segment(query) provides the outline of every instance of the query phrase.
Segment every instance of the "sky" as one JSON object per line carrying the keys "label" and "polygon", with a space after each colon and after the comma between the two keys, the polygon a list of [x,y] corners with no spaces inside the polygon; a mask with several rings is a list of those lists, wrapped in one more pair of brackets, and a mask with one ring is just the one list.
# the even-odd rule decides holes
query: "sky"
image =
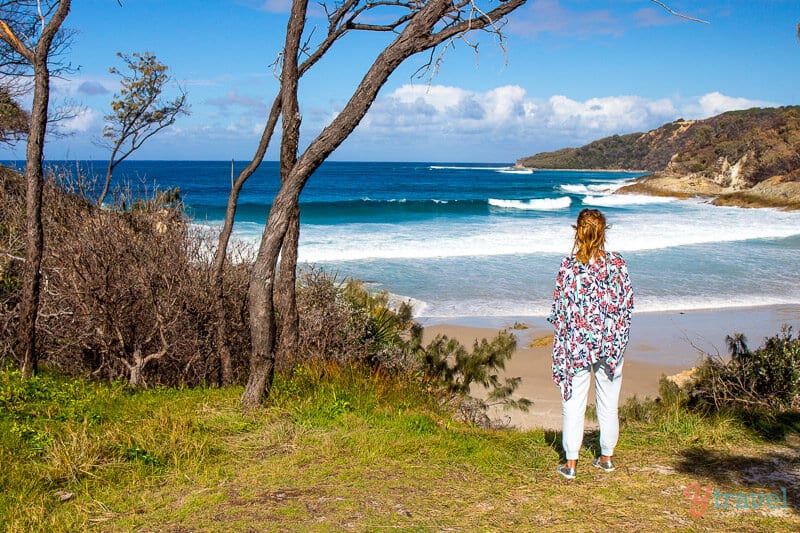
{"label": "sky", "polygon": [[[582,145],[605,136],[646,131],[679,118],[700,120],[732,109],[800,105],[800,42],[796,36],[800,15],[798,0],[663,0],[672,10],[708,23],[695,22],[672,15],[651,0],[530,0],[507,18],[505,46],[484,32],[466,37],[479,51],[459,40],[445,49],[437,72],[418,75],[430,58],[426,55],[412,56],[394,73],[355,132],[332,155],[331,160],[510,163],[538,152]],[[76,0],[64,25],[77,32],[65,58],[78,70],[52,81],[52,103],[73,108],[77,116],[58,125],[62,135],[47,139],[46,159],[107,161],[110,151],[98,144],[111,101],[119,91],[119,77],[109,73],[109,67],[125,68],[116,53],[153,52],[176,82],[165,90],[165,97],[174,98],[180,85],[187,93],[191,113],[146,142],[130,159],[155,160],[251,160],[278,87],[273,65],[282,48],[290,0]],[[384,33],[351,32],[302,78],[299,93],[302,118],[301,150],[344,106],[362,76],[392,35]],[[308,43],[318,43],[326,31],[324,12],[315,1],[310,3]],[[0,159],[25,159],[25,142],[0,150]],[[267,153],[267,160],[277,160],[277,140]],[[480,0],[491,8],[498,0]]]}

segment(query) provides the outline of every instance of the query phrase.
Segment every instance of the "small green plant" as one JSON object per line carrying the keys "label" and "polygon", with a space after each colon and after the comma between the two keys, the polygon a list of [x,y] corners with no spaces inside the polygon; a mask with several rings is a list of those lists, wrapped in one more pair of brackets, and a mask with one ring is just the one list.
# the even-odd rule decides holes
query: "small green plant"
{"label": "small green plant", "polygon": [[25,454],[30,455],[39,455],[43,453],[52,442],[52,436],[45,431],[37,428],[26,422],[22,422],[14,421],[10,428],[10,433],[14,436],[21,442]]}
{"label": "small green plant", "polygon": [[407,431],[416,434],[431,434],[437,431],[438,427],[435,421],[430,418],[429,416],[421,414],[413,414],[405,416],[403,423],[403,428]]}
{"label": "small green plant", "polygon": [[350,403],[342,393],[337,394],[336,390],[332,389],[332,396],[330,402],[325,406],[324,413],[331,418],[336,418],[340,416],[351,409],[352,407]]}
{"label": "small green plant", "polygon": [[134,445],[120,450],[120,455],[125,459],[131,461],[138,461],[147,466],[160,467],[165,466],[165,462],[156,454],[137,445]]}

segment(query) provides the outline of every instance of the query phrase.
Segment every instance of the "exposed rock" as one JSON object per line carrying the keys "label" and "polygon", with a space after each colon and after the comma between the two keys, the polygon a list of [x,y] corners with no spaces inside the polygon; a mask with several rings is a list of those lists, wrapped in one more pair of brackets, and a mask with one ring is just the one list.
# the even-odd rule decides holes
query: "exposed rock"
{"label": "exposed rock", "polygon": [[621,194],[645,194],[657,196],[668,196],[680,198],[703,197],[709,198],[711,203],[715,205],[755,208],[762,207],[780,208],[793,210],[800,209],[800,182],[788,180],[785,176],[775,176],[747,189],[740,189],[732,184],[727,187],[720,186],[715,180],[697,175],[677,176],[664,173],[651,175],[638,179],[635,183],[620,188],[617,192]]}
{"label": "exposed rock", "polygon": [[637,179],[633,184],[622,187],[617,192],[623,194],[647,194],[657,196],[669,196],[681,198],[699,197],[713,197],[723,193],[725,189],[709,178],[696,175],[685,177],[667,173],[660,173]]}
{"label": "exposed rock", "polygon": [[775,176],[764,181],[747,190],[723,194],[714,199],[711,203],[718,205],[745,207],[776,207],[788,209],[800,209],[800,181],[787,181],[785,176]]}
{"label": "exposed rock", "polygon": [[693,366],[693,368],[683,371],[677,374],[665,377],[667,380],[675,384],[679,387],[683,387],[689,384],[693,383],[696,378],[697,368]]}

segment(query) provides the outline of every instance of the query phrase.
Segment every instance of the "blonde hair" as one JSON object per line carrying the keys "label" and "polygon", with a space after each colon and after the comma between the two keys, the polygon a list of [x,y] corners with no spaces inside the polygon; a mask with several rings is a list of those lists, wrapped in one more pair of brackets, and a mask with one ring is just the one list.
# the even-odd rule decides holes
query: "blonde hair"
{"label": "blonde hair", "polygon": [[578,261],[587,264],[593,259],[598,259],[602,258],[605,252],[604,248],[605,244],[605,232],[608,227],[606,223],[604,215],[597,209],[583,209],[578,216],[576,225],[572,226],[575,230],[575,238],[572,252]]}

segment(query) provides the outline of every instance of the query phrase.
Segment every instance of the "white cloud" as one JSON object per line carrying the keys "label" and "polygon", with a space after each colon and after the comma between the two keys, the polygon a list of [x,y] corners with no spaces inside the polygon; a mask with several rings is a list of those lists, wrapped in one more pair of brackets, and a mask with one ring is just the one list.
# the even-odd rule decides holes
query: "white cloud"
{"label": "white cloud", "polygon": [[591,98],[583,102],[573,100],[561,95],[555,95],[550,98],[547,105],[542,107],[548,126],[587,133],[596,132],[627,132],[648,129],[674,118],[677,111],[670,101],[665,99],[652,101],[636,96],[622,96]]}
{"label": "white cloud", "polygon": [[417,160],[511,161],[536,152],[581,145],[611,135],[647,131],[679,118],[706,118],[728,110],[775,105],[768,102],[726,96],[716,92],[689,99],[650,98],[634,95],[602,96],[579,100],[563,95],[553,95],[545,99],[529,96],[524,88],[517,85],[507,85],[480,92],[449,86],[408,84],[378,98],[352,137],[336,157],[354,159],[391,158],[390,151],[400,158],[408,158],[411,152]]}
{"label": "white cloud", "polygon": [[76,107],[69,109],[64,109],[65,113],[75,115],[71,117],[58,122],[58,127],[59,131],[67,134],[74,133],[84,133],[96,130],[101,127],[102,119],[101,114],[97,111],[90,108]]}
{"label": "white cloud", "polygon": [[361,129],[392,131],[411,129],[419,134],[446,129],[451,132],[479,131],[496,136],[519,135],[535,132],[571,133],[583,138],[620,132],[648,129],[675,118],[678,112],[669,99],[649,100],[635,96],[621,96],[594,98],[583,101],[574,100],[562,95],[555,95],[546,100],[529,98],[523,87],[515,85],[502,86],[480,93],[454,87],[404,85],[377,101],[363,123]]}
{"label": "white cloud", "polygon": [[714,92],[703,95],[699,98],[697,104],[691,105],[687,107],[687,114],[695,118],[705,118],[729,111],[747,109],[755,107],[772,107],[777,104],[759,100],[753,100],[745,98],[727,96],[718,92]]}

